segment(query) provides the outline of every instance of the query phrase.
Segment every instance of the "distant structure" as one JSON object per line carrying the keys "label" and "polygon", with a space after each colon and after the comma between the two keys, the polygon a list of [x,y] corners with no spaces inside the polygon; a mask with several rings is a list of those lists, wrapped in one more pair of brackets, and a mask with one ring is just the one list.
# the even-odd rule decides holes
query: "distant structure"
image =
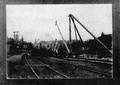
{"label": "distant structure", "polygon": [[14,40],[18,41],[19,39],[18,31],[14,31],[13,34],[14,32]]}
{"label": "distant structure", "polygon": [[24,42],[24,39],[22,35],[21,40],[21,42]]}
{"label": "distant structure", "polygon": [[40,47],[39,40],[40,39],[35,39],[34,44],[35,47]]}

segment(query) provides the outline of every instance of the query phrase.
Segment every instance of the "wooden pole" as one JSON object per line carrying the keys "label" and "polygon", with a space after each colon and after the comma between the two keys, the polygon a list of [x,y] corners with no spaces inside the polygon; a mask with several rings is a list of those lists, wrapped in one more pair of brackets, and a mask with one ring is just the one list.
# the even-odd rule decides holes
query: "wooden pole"
{"label": "wooden pole", "polygon": [[68,52],[69,54],[70,52],[70,51],[65,40],[64,39],[60,29],[57,23],[57,20],[56,22],[55,26],[56,25],[61,36],[66,48]]}

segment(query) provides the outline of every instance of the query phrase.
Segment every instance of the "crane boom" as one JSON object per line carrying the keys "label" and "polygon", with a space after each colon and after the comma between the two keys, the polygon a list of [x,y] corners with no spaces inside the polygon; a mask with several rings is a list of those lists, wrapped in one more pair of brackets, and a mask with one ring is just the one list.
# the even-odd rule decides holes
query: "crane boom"
{"label": "crane boom", "polygon": [[70,51],[65,40],[64,39],[60,29],[57,23],[57,20],[56,22],[55,26],[56,25],[61,36],[65,46],[68,52],[69,54],[70,52]]}

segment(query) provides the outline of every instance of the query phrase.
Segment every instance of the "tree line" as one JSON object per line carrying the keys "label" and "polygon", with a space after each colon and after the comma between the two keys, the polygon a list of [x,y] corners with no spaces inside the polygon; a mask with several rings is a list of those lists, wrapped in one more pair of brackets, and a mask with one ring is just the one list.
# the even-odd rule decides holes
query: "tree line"
{"label": "tree line", "polygon": [[[53,51],[52,49],[48,49],[44,47],[39,47],[39,48],[34,46],[34,44],[30,42],[23,41],[19,40],[21,41],[16,41],[12,38],[8,38],[10,39],[7,42],[7,43],[9,47],[8,55],[15,55],[20,54],[24,52],[31,52],[29,53],[33,56],[45,56],[43,57],[54,56],[59,57],[61,58],[67,56],[65,55],[70,55],[70,54],[68,54],[66,49],[64,45],[65,44],[57,43],[60,44],[58,50],[57,48],[58,52]],[[70,44],[68,40],[67,44],[71,52],[71,56],[72,55],[80,55],[84,53],[84,54],[88,54],[95,55],[97,54],[99,58],[106,57],[111,57],[110,53],[99,43],[94,39],[90,39],[86,41],[85,40],[83,45],[78,39],[78,41],[74,41],[71,43]],[[112,50],[112,35],[110,34],[104,35],[106,34],[102,33],[101,36],[98,37],[99,40],[107,46],[109,50]],[[83,48],[84,46],[84,50]]]}

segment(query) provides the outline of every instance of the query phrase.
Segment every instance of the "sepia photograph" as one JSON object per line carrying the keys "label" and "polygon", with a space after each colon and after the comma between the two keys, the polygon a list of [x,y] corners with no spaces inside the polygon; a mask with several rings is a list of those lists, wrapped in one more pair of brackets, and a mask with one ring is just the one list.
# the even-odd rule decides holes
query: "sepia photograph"
{"label": "sepia photograph", "polygon": [[6,30],[7,36],[6,43],[7,41],[6,72],[6,78],[9,79],[90,79],[113,78],[113,42],[112,9],[112,4],[40,4],[28,5],[30,4],[25,5],[19,4],[14,5],[6,5]]}

